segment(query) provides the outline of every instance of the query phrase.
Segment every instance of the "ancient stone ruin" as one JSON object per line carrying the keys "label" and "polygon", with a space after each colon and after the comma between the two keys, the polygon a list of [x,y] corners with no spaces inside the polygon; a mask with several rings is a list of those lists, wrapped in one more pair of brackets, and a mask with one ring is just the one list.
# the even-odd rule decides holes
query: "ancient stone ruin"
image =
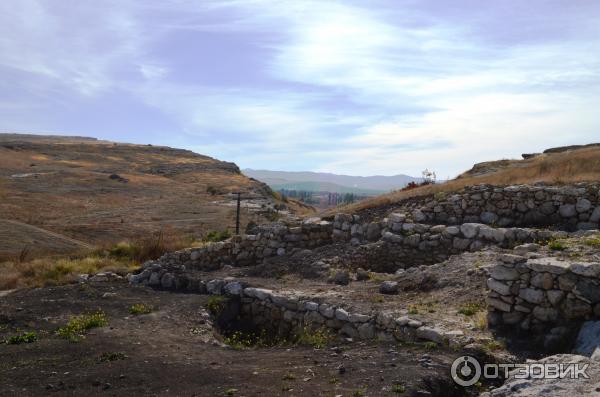
{"label": "ancient stone ruin", "polygon": [[[473,186],[458,192],[411,199],[374,214],[337,214],[328,220],[313,218],[297,223],[276,223],[257,227],[252,234],[236,236],[226,241],[166,254],[158,260],[144,264],[142,271],[129,277],[130,282],[162,289],[227,297],[226,307],[214,321],[223,333],[235,330],[264,330],[270,335],[289,335],[305,327],[324,328],[347,338],[363,340],[373,339],[406,343],[423,341],[457,349],[468,349],[478,343],[490,343],[496,335],[504,340],[519,339],[539,351],[565,351],[571,347],[583,322],[600,318],[600,262],[592,251],[575,258],[565,257],[551,247],[556,241],[593,235],[600,218],[599,189],[595,184],[579,184],[575,186]],[[447,285],[446,275],[459,268],[461,261],[466,263],[464,278],[475,277],[475,284],[463,284],[484,291],[478,304],[487,305],[487,336],[483,337],[475,327],[466,328],[455,321],[427,314],[427,310],[408,309],[400,303],[376,304],[384,298],[371,297],[373,304],[365,304],[365,296],[349,287],[347,296],[331,294],[319,284],[288,288],[269,280],[268,271],[258,280],[235,274],[235,269],[315,266],[320,278],[342,286],[378,277],[382,278],[377,294],[391,296],[413,289]]]}

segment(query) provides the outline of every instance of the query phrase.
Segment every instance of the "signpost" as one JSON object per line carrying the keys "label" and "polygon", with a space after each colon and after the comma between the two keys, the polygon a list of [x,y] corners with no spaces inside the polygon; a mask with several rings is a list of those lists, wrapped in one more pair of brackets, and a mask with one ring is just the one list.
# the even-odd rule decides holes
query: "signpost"
{"label": "signpost", "polygon": [[239,235],[240,233],[240,206],[241,196],[241,192],[234,192],[237,193],[237,203],[236,222],[236,235]]}

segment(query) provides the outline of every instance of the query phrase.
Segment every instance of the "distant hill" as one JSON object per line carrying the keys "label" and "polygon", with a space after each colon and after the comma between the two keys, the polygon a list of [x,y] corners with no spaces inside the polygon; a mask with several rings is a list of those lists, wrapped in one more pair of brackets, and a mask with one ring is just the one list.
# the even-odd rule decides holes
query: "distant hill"
{"label": "distant hill", "polygon": [[334,183],[326,182],[316,182],[312,181],[310,182],[297,182],[275,183],[269,185],[272,189],[278,191],[283,189],[288,190],[293,190],[315,192],[327,192],[344,194],[347,193],[351,193],[368,196],[372,196],[386,193],[388,191],[371,189],[365,189],[353,187],[342,186]]}
{"label": "distant hill", "polygon": [[404,187],[411,181],[419,182],[422,178],[417,178],[402,174],[391,176],[366,176],[368,177],[357,176],[339,175],[330,173],[273,171],[265,170],[244,169],[243,173],[248,176],[266,183],[276,190],[281,186],[291,186],[295,185],[308,187],[312,187],[319,190],[305,189],[303,190],[322,191],[328,191],[342,193],[351,193],[376,194],[386,192]]}

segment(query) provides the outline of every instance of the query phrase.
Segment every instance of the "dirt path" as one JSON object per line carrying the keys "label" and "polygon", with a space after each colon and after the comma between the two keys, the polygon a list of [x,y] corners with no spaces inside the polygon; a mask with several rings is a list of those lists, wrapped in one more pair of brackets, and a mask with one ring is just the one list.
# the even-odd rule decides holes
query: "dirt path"
{"label": "dirt path", "polygon": [[7,223],[15,226],[24,228],[34,232],[41,233],[51,236],[57,239],[63,240],[69,242],[82,248],[90,249],[93,248],[92,245],[82,241],[71,238],[67,236],[44,229],[28,224],[12,220],[0,219],[0,223]]}

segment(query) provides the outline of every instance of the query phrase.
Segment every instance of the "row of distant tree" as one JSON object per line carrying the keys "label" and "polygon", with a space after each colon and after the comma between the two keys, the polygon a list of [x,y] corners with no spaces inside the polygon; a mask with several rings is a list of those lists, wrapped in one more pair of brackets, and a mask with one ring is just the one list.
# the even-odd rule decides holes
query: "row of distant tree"
{"label": "row of distant tree", "polygon": [[282,198],[293,198],[310,205],[314,205],[325,204],[326,201],[327,206],[333,206],[352,203],[366,198],[367,196],[350,193],[322,192],[317,192],[302,190],[281,189],[278,191],[282,196]]}
{"label": "row of distant tree", "polygon": [[[310,205],[317,205],[330,207],[342,204],[348,204],[365,199],[369,196],[352,193],[318,192],[304,190],[280,189],[279,192],[284,200],[289,197]],[[422,186],[436,183],[436,173],[427,169],[422,172],[422,179],[420,183],[412,182],[409,183],[403,188],[399,191],[410,190]]]}

